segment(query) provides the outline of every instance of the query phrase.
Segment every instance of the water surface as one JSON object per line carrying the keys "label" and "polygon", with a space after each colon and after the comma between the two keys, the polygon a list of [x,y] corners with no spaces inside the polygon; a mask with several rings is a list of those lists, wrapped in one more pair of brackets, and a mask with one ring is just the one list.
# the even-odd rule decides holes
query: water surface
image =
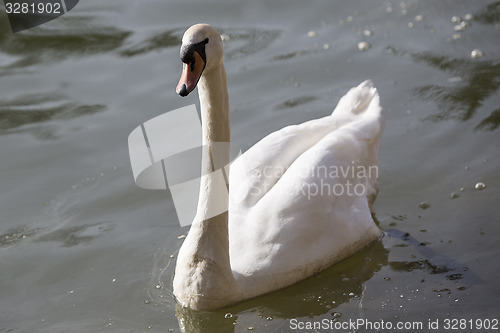
{"label": "water surface", "polygon": [[[4,11],[0,12],[0,307],[0,332],[171,332],[188,331],[211,332],[290,332],[290,319],[309,321],[359,319],[426,323],[430,320],[493,318],[500,313],[499,209],[500,163],[499,145],[500,103],[500,1],[318,1],[306,5],[298,1],[213,2],[209,4],[195,1],[106,2],[87,0],[59,19],[28,31],[12,34]],[[177,308],[171,292],[175,256],[188,229],[180,227],[169,192],[143,190],[134,185],[127,149],[127,135],[137,126],[157,115],[198,101],[195,93],[184,99],[174,94],[181,67],[178,53],[182,34],[189,25],[200,22],[212,23],[224,34],[231,109],[232,141],[244,150],[267,134],[282,127],[326,115],[349,88],[370,77],[379,91],[386,121],[380,156],[380,192],[374,208],[379,225],[388,235],[352,257],[311,278],[286,289],[210,314]],[[357,50],[359,41],[371,44],[366,51]],[[470,57],[474,48],[483,51],[480,58]],[[474,189],[478,181],[487,185],[482,191]]]}

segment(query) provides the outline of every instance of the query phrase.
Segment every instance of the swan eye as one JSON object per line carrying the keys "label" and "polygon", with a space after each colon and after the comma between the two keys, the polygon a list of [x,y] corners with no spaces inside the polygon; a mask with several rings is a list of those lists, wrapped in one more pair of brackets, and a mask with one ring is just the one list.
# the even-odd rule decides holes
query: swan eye
{"label": "swan eye", "polygon": [[207,60],[206,59],[205,46],[209,41],[208,37],[200,42],[193,44],[186,45],[181,47],[180,55],[181,57],[181,61],[185,63],[190,65],[190,70],[193,71],[195,66],[195,59],[194,52],[198,53],[205,64],[206,64]]}

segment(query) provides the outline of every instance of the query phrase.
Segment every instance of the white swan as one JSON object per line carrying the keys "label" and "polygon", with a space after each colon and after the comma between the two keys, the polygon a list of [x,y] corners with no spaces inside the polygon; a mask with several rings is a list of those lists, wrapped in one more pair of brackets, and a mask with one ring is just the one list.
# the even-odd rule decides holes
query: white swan
{"label": "white swan", "polygon": [[[223,201],[228,207],[228,212],[206,219],[209,215],[210,205],[223,200],[210,177],[203,178],[201,182],[197,216],[179,252],[173,284],[175,297],[182,306],[203,310],[216,309],[293,284],[349,256],[379,237],[381,233],[371,217],[371,207],[377,193],[377,174],[379,139],[381,132],[381,111],[378,93],[369,80],[350,90],[341,100],[332,115],[298,125],[286,127],[265,137],[231,164],[229,176],[229,200]],[[181,56],[183,72],[176,91],[184,97],[198,86],[201,108],[203,144],[209,147],[212,154],[202,168],[205,174],[212,172],[214,167],[229,165],[228,144],[217,148],[217,143],[230,141],[229,109],[222,40],[214,28],[204,23],[189,27],[182,39]],[[217,161],[213,161],[214,149],[218,149]]]}

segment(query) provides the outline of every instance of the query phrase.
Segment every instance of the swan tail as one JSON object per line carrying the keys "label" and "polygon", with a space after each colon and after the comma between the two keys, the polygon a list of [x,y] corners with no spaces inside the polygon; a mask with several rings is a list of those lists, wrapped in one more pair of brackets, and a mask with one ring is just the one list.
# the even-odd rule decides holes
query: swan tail
{"label": "swan tail", "polygon": [[[378,93],[371,80],[366,80],[357,86],[351,89],[339,102],[332,115],[341,125],[349,131],[358,144],[363,144],[365,153],[366,167],[378,167],[379,144],[380,138],[383,128],[382,109],[380,105],[380,98]],[[370,210],[373,212],[373,204],[378,192],[378,177],[374,177],[367,182],[367,199]]]}
{"label": "swan tail", "polygon": [[337,115],[348,116],[366,114],[368,113],[376,116],[380,116],[379,95],[371,80],[367,80],[353,88],[344,96],[340,100],[332,115]]}

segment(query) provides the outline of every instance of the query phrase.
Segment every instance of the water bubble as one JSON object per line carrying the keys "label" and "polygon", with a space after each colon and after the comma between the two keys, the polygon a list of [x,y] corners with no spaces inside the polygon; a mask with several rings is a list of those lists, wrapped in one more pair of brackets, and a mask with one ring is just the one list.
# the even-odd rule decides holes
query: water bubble
{"label": "water bubble", "polygon": [[415,17],[415,21],[417,21],[418,22],[423,20],[423,15],[418,15],[416,16]]}
{"label": "water bubble", "polygon": [[329,50],[330,49],[330,45],[326,43],[324,44],[323,45],[323,49],[325,50]]}
{"label": "water bubble", "polygon": [[316,37],[318,36],[316,35],[318,35],[316,31],[309,31],[307,34],[307,36],[311,38]]}
{"label": "water bubble", "polygon": [[479,182],[477,184],[476,182],[475,189],[478,190],[482,190],[486,188],[486,185],[484,183],[480,182]]}
{"label": "water bubble", "polygon": [[362,41],[357,44],[358,50],[363,51],[364,51],[368,50],[371,46],[368,42],[364,41]]}
{"label": "water bubble", "polygon": [[454,26],[454,31],[463,31],[469,26],[469,22],[465,21],[463,21],[458,24]]}
{"label": "water bubble", "polygon": [[273,317],[270,316],[265,318],[267,319],[265,320],[269,321],[273,320]]}
{"label": "water bubble", "polygon": [[429,208],[430,207],[431,207],[430,203],[425,201],[423,201],[418,204],[419,208],[423,209],[424,210]]}
{"label": "water bubble", "polygon": [[331,315],[336,318],[339,318],[343,315],[339,312],[332,312]]}
{"label": "water bubble", "polygon": [[461,196],[457,193],[456,192],[452,192],[450,195],[450,199],[455,199]]}
{"label": "water bubble", "polygon": [[394,9],[390,6],[387,6],[386,9],[386,13],[391,13],[393,10]]}
{"label": "water bubble", "polygon": [[413,22],[409,22],[408,24],[408,28],[413,28],[414,27],[414,23]]}
{"label": "water bubble", "polygon": [[181,239],[187,238],[186,237],[186,235],[181,235],[176,238]]}
{"label": "water bubble", "polygon": [[483,57],[483,53],[482,51],[478,49],[475,49],[471,51],[471,58],[476,59],[481,58]]}
{"label": "water bubble", "polygon": [[224,317],[225,319],[229,319],[233,317],[233,314],[231,313],[226,313]]}
{"label": "water bubble", "polygon": [[452,22],[455,23],[459,23],[461,20],[461,18],[457,16],[453,16],[451,19]]}
{"label": "water bubble", "polygon": [[392,279],[389,277],[384,277],[385,282],[386,281],[390,281]]}
{"label": "water bubble", "polygon": [[465,15],[464,16],[464,20],[465,20],[469,21],[473,19],[473,14],[469,13]]}
{"label": "water bubble", "polygon": [[161,289],[161,284],[160,286],[159,284],[154,287],[157,289]]}
{"label": "water bubble", "polygon": [[462,80],[462,78],[458,76],[456,77],[452,77],[448,79],[449,84],[450,83],[463,81]]}
{"label": "water bubble", "polygon": [[396,50],[395,49],[391,47],[387,47],[386,50],[387,53],[391,54],[395,54],[396,52]]}
{"label": "water bubble", "polygon": [[368,29],[364,29],[362,32],[363,35],[367,37],[370,37],[372,35],[372,31],[371,31]]}
{"label": "water bubble", "polygon": [[353,22],[354,21],[354,17],[353,16],[349,16],[345,19],[349,22]]}
{"label": "water bubble", "polygon": [[150,300],[146,300],[145,299],[144,304],[150,304],[151,301]]}
{"label": "water bubble", "polygon": [[249,326],[248,329],[249,330],[254,330],[254,327],[253,326]]}

